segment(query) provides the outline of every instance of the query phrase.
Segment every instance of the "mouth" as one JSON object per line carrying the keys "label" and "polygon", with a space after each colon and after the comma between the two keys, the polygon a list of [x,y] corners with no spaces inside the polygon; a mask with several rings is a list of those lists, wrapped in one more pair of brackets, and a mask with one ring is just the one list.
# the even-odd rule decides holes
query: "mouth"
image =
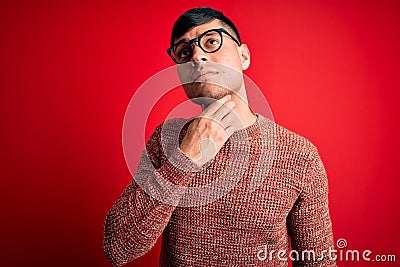
{"label": "mouth", "polygon": [[215,71],[205,71],[203,72],[197,72],[193,74],[195,75],[191,76],[195,78],[191,81],[195,82],[201,79],[205,79],[205,78],[219,73]]}

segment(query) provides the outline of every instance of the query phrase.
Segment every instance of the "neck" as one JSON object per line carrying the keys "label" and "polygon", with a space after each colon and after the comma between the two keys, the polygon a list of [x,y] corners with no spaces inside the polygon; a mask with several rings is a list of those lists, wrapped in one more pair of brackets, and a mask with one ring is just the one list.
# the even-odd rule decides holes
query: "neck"
{"label": "neck", "polygon": [[[248,127],[255,123],[257,119],[256,118],[255,114],[250,110],[244,85],[242,85],[242,86],[238,92],[233,92],[231,93],[232,99],[230,99],[236,103],[236,104],[233,110],[237,116],[237,121],[235,124],[235,129],[238,130]],[[207,107],[203,105],[202,105],[202,110],[203,110]]]}
{"label": "neck", "polygon": [[232,99],[236,104],[233,110],[235,112],[238,117],[239,121],[236,127],[236,131],[237,130],[248,127],[256,122],[256,118],[255,114],[251,111],[248,105],[247,98],[243,98],[240,96],[236,94],[232,94]]}

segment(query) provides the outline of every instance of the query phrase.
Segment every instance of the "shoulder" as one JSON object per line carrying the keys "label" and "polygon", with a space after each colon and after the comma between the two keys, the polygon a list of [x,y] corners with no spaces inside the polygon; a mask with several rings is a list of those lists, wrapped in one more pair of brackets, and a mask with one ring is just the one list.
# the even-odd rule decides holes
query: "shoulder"
{"label": "shoulder", "polygon": [[[264,118],[264,124],[269,126],[267,127],[274,130],[274,147],[273,151],[274,165],[278,170],[278,173],[281,173],[283,169],[287,176],[293,178],[302,190],[311,190],[312,186],[309,186],[317,182],[320,184],[326,183],[326,179],[325,170],[316,146],[307,138],[291,130],[268,119]],[[316,175],[307,175],[313,173]]]}
{"label": "shoulder", "polygon": [[297,165],[304,165],[313,158],[318,156],[318,150],[316,146],[307,138],[267,118],[260,116],[260,123],[264,131],[269,131],[269,138],[273,140],[275,153],[275,156],[284,161],[289,161]]}
{"label": "shoulder", "polygon": [[[276,145],[284,149],[289,149],[295,151],[311,152],[316,150],[316,146],[307,138],[301,135],[296,132],[285,127],[275,122],[268,118],[258,115],[263,131],[269,131],[271,136],[276,140]],[[271,135],[271,131],[273,134]]]}
{"label": "shoulder", "polygon": [[315,145],[307,138],[291,130],[290,130],[283,126],[278,124],[274,124],[276,125],[277,139],[277,143],[285,148],[296,151],[306,153],[312,153],[316,152],[317,149]]}

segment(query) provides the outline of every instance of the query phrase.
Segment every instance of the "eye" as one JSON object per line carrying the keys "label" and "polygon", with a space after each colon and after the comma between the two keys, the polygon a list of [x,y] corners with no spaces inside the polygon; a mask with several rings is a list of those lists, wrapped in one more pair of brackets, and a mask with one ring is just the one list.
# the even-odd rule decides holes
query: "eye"
{"label": "eye", "polygon": [[208,40],[208,43],[211,45],[218,45],[219,44],[219,40],[215,39],[212,39]]}
{"label": "eye", "polygon": [[184,49],[180,51],[179,50],[178,55],[181,59],[182,58],[188,57],[190,55],[190,51],[188,49]]}
{"label": "eye", "polygon": [[191,53],[190,45],[186,43],[183,43],[177,46],[174,52],[174,53],[177,59],[178,58],[183,59],[188,57],[192,54]]}
{"label": "eye", "polygon": [[202,41],[202,47],[206,49],[207,50],[211,50],[211,51],[218,48],[220,46],[221,42],[221,40],[218,34],[210,34],[209,36],[205,36]]}

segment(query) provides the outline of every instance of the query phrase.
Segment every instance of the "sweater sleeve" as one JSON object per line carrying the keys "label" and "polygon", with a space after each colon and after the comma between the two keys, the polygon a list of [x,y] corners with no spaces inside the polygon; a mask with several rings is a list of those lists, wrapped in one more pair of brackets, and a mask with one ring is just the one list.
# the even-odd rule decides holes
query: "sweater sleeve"
{"label": "sweater sleeve", "polygon": [[293,260],[293,266],[337,266],[334,259],[335,255],[331,253],[334,247],[332,228],[328,205],[328,184],[326,172],[317,150],[313,144],[310,155],[306,162],[303,179],[303,187],[297,200],[288,217],[288,224],[289,234],[291,239],[292,251],[298,252],[291,254],[297,257],[297,260]]}
{"label": "sweater sleeve", "polygon": [[[145,254],[152,248],[167,225],[174,210],[180,199],[185,192],[184,188],[188,185],[193,175],[191,171],[196,165],[181,152],[178,148],[174,149],[167,161],[162,152],[160,141],[160,125],[151,136],[141,156],[134,178],[126,188],[107,214],[104,225],[104,242],[103,246],[105,254],[109,261],[116,266],[121,266]],[[178,191],[175,185],[180,186]]]}

